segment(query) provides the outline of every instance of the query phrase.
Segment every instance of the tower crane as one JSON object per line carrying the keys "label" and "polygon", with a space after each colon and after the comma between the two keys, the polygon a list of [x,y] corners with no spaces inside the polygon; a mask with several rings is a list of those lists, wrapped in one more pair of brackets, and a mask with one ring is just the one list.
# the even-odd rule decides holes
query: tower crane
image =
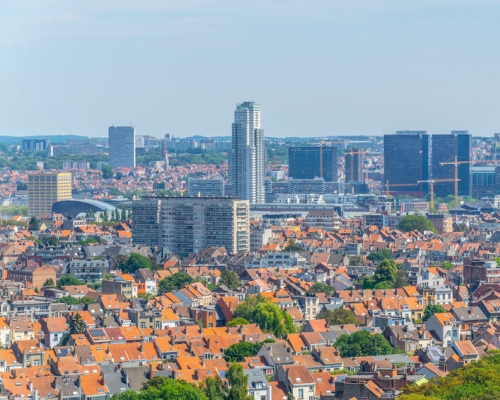
{"label": "tower crane", "polygon": [[456,179],[432,179],[430,180],[420,180],[416,182],[421,183],[429,183],[430,191],[430,208],[434,210],[434,183],[451,182],[455,182],[456,184]]}
{"label": "tower crane", "polygon": [[472,164],[487,163],[498,164],[500,160],[477,160],[459,161],[457,160],[457,156],[455,156],[454,161],[448,162],[440,162],[440,165],[454,165],[454,180],[455,184],[454,191],[455,202],[455,206],[458,207],[459,203],[458,188],[458,166],[464,164]]}

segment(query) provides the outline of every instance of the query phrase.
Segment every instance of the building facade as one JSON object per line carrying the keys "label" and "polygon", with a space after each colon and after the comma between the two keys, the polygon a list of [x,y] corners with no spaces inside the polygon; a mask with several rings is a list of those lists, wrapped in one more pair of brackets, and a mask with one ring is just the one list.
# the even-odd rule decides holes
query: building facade
{"label": "building facade", "polygon": [[391,193],[406,193],[417,197],[428,192],[428,183],[417,183],[419,180],[430,180],[430,137],[426,131],[397,131],[395,135],[384,135],[384,184],[388,183]]}
{"label": "building facade", "polygon": [[22,152],[26,152],[47,151],[50,145],[50,140],[46,139],[23,139],[22,142]]}
{"label": "building facade", "polygon": [[348,183],[355,182],[359,182],[363,181],[363,155],[358,148],[352,148],[345,152],[345,182]]}
{"label": "building facade", "polygon": [[251,203],[265,203],[265,197],[264,183],[265,175],[265,150],[263,140],[264,132],[261,126],[261,106],[253,102],[245,102],[237,105],[234,115],[234,122],[232,125],[232,147],[228,154],[229,167],[228,170],[228,182],[233,194],[241,200],[247,200]]}
{"label": "building facade", "polygon": [[[451,134],[432,135],[432,169],[431,173],[432,179],[454,179],[455,175],[455,166],[452,164],[441,165],[442,162],[454,162],[456,157],[458,162],[471,161],[472,137],[467,131],[452,131]],[[461,196],[471,196],[470,167],[469,163],[458,164],[458,194]],[[454,190],[455,186],[454,182],[443,182],[434,184],[434,192],[437,197],[443,197],[454,194]]]}
{"label": "building facade", "polygon": [[228,253],[246,252],[250,250],[249,201],[226,197],[164,197],[133,201],[133,241],[137,244],[165,247],[169,252],[184,257],[191,253],[197,253],[210,246],[224,246]]}
{"label": "building facade", "polygon": [[221,176],[216,178],[206,179],[202,179],[188,178],[188,196],[224,196],[224,182]]}
{"label": "building facade", "polygon": [[72,197],[72,174],[68,172],[57,173],[53,172],[46,172],[42,173],[36,173],[28,174],[28,215],[40,218],[52,218],[52,205],[56,202],[63,200],[70,200]]}
{"label": "building facade", "polygon": [[123,167],[128,167],[135,168],[136,164],[136,142],[135,127],[131,126],[125,126],[119,127],[115,126],[111,126],[108,131],[109,153],[109,165],[114,168]]}
{"label": "building facade", "polygon": [[289,177],[295,179],[306,179],[323,178],[327,182],[336,182],[338,179],[337,156],[337,148],[329,146],[298,146],[289,148]]}

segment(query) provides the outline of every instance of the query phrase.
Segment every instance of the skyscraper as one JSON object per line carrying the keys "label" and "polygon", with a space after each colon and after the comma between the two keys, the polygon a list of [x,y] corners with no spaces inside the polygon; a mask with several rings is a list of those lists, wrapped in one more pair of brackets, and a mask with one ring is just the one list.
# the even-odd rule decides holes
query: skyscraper
{"label": "skyscraper", "polygon": [[338,177],[337,162],[337,147],[325,146],[301,146],[297,147],[289,147],[289,177],[295,179],[312,179],[322,177],[327,182],[336,182]]}
{"label": "skyscraper", "polygon": [[32,173],[28,174],[28,215],[40,218],[52,218],[52,207],[54,203],[58,201],[72,199],[72,174],[69,172],[54,173],[56,172],[45,172],[41,173]]}
{"label": "skyscraper", "polygon": [[[455,175],[455,166],[451,164],[440,165],[441,162],[454,162],[456,157],[458,161],[471,161],[472,138],[468,131],[452,131],[451,134],[432,135],[432,169],[431,171],[432,179],[454,179]],[[470,168],[470,164],[466,163],[458,165],[458,194],[461,196],[471,196]],[[434,183],[434,189],[436,197],[443,197],[454,194],[454,182]]]}
{"label": "skyscraper", "polygon": [[351,148],[345,152],[345,183],[355,182],[359,182],[363,181],[363,170],[362,172],[363,164],[363,155],[358,148]]}
{"label": "skyscraper", "polygon": [[123,167],[128,167],[135,168],[136,164],[136,146],[135,127],[131,126],[124,127],[111,126],[108,131],[109,153],[109,163],[112,168]]}
{"label": "skyscraper", "polygon": [[388,182],[390,190],[394,194],[395,192],[406,193],[417,196],[427,193],[428,189],[428,183],[417,184],[418,180],[429,180],[430,176],[430,170],[429,166],[430,158],[430,143],[429,136],[426,131],[397,131],[395,135],[384,135],[384,185]]}
{"label": "skyscraper", "polygon": [[260,105],[253,102],[245,102],[237,105],[234,115],[234,122],[232,125],[232,147],[229,153],[229,162],[228,181],[233,195],[242,200],[249,200],[250,203],[265,203],[264,181],[265,175],[265,150],[263,142],[264,131],[261,128],[261,112]]}

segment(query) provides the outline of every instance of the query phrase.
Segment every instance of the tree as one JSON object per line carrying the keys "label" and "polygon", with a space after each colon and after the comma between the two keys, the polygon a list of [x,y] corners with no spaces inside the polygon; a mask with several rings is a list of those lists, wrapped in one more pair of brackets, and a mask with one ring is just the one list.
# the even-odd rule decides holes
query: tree
{"label": "tree", "polygon": [[447,270],[448,270],[452,269],[454,265],[450,262],[444,261],[441,263],[441,267]]}
{"label": "tree", "polygon": [[159,377],[154,377],[145,383],[139,393],[131,390],[115,394],[110,398],[113,400],[206,400],[207,398],[201,389],[183,380],[175,380],[171,378]]}
{"label": "tree", "polygon": [[351,266],[355,266],[364,265],[364,262],[363,257],[359,256],[352,256],[350,257],[349,258],[349,265]]}
{"label": "tree", "polygon": [[178,272],[161,280],[158,286],[158,294],[161,295],[168,292],[174,292],[179,290],[185,286],[185,285],[193,283],[193,278],[187,274],[182,272]]}
{"label": "tree", "polygon": [[391,250],[387,249],[380,249],[375,252],[370,253],[367,257],[368,260],[375,261],[381,261],[387,259],[391,259],[392,255],[392,254]]}
{"label": "tree", "polygon": [[206,378],[204,382],[201,383],[200,388],[205,394],[208,400],[225,400],[225,386],[219,374],[214,377],[210,376]]}
{"label": "tree", "polygon": [[327,323],[331,325],[354,324],[359,326],[359,322],[353,312],[346,308],[339,308],[334,310],[325,310],[319,313],[316,317],[316,319],[325,319]]}
{"label": "tree", "polygon": [[288,244],[284,249],[285,252],[296,252],[305,251],[303,250],[305,249],[298,245],[294,239],[290,239]]}
{"label": "tree", "polygon": [[28,230],[31,231],[39,231],[40,227],[40,223],[38,219],[34,216],[30,219],[28,226]]}
{"label": "tree", "polygon": [[54,287],[55,285],[54,280],[52,278],[48,278],[45,282],[43,286],[46,287]]}
{"label": "tree", "polygon": [[233,363],[229,368],[226,373],[226,377],[228,381],[228,387],[227,396],[225,396],[226,400],[253,400],[253,396],[248,395],[248,376],[244,374],[243,368],[241,364],[237,363]]}
{"label": "tree", "polygon": [[109,220],[109,214],[107,209],[104,209],[103,213],[102,211],[102,216],[101,216],[103,221],[106,222],[110,221]]}
{"label": "tree", "polygon": [[81,315],[78,311],[76,314],[74,314],[71,318],[69,331],[70,335],[75,334],[80,334],[84,333],[86,328],[86,324]]}
{"label": "tree", "polygon": [[398,270],[396,273],[394,280],[393,287],[397,288],[401,288],[408,285],[408,278],[406,274],[403,270]]}
{"label": "tree", "polygon": [[109,179],[113,178],[114,174],[113,169],[110,165],[104,165],[102,168],[102,174],[104,179]]}
{"label": "tree", "polygon": [[82,282],[76,278],[75,277],[66,275],[66,276],[61,277],[57,282],[57,287],[60,288],[64,287],[65,286],[82,285],[85,283],[83,282]]}
{"label": "tree", "polygon": [[453,226],[453,231],[456,232],[465,232],[467,229],[467,224],[463,223],[454,223]]}
{"label": "tree", "polygon": [[153,266],[152,262],[149,258],[138,253],[132,253],[128,258],[125,264],[121,269],[123,273],[133,273],[139,269],[148,269],[152,270]]}
{"label": "tree", "polygon": [[63,303],[69,305],[90,304],[94,304],[95,302],[91,297],[85,296],[81,298],[77,298],[73,296],[69,295],[68,296],[64,296],[56,300],[57,303]]}
{"label": "tree", "polygon": [[337,340],[335,344],[336,349],[340,352],[341,357],[348,357],[371,356],[393,354],[401,351],[394,349],[384,337],[380,334],[372,334],[368,331],[364,330],[360,330],[349,335],[345,334],[341,335]]}
{"label": "tree", "polygon": [[309,295],[313,295],[316,293],[324,293],[328,296],[332,296],[335,292],[335,288],[327,284],[319,283],[321,282],[315,282],[309,289],[309,290],[305,293]]}
{"label": "tree", "polygon": [[428,231],[437,232],[433,224],[429,219],[424,216],[418,215],[409,215],[402,217],[397,227],[404,232],[408,232],[416,230],[421,232]]}
{"label": "tree", "polygon": [[235,318],[226,324],[226,326],[232,327],[237,326],[250,324],[250,322],[244,318],[240,318]]}
{"label": "tree", "polygon": [[403,389],[404,393],[397,399],[402,400],[425,400],[429,399],[434,400],[442,399],[447,400],[492,400],[500,398],[500,352],[496,351],[490,351],[483,356],[480,360],[468,364],[464,367],[456,370],[444,377],[437,377],[420,386],[416,385],[410,385]]}
{"label": "tree", "polygon": [[384,281],[376,283],[373,287],[374,290],[389,289],[390,289],[394,286],[389,282],[387,281]]}
{"label": "tree", "polygon": [[383,260],[377,267],[375,272],[374,279],[376,283],[387,282],[391,285],[394,283],[395,277],[398,270],[398,266],[396,262],[392,260]]}
{"label": "tree", "polygon": [[41,239],[42,243],[47,246],[57,246],[60,244],[60,240],[56,236],[52,235],[48,236],[43,236]]}
{"label": "tree", "polygon": [[239,276],[236,272],[229,270],[224,270],[221,275],[221,279],[224,284],[229,288],[234,290],[240,286]]}
{"label": "tree", "polygon": [[445,308],[440,305],[436,304],[428,304],[424,310],[422,321],[427,321],[433,314],[438,313],[446,313],[447,311]]}
{"label": "tree", "polygon": [[282,338],[287,334],[295,331],[292,317],[284,310],[275,304],[268,301],[257,303],[253,310],[250,321],[258,324],[263,331],[272,333],[277,337]]}
{"label": "tree", "polygon": [[256,355],[262,346],[262,343],[240,342],[232,345],[225,350],[224,355],[225,359],[229,362],[241,362],[246,357],[251,357]]}
{"label": "tree", "polygon": [[121,214],[121,218],[119,219],[124,220],[126,220],[127,219],[126,214],[127,216],[125,207],[122,207]]}
{"label": "tree", "polygon": [[132,210],[130,209],[129,208],[128,213],[127,219],[131,220],[132,218]]}

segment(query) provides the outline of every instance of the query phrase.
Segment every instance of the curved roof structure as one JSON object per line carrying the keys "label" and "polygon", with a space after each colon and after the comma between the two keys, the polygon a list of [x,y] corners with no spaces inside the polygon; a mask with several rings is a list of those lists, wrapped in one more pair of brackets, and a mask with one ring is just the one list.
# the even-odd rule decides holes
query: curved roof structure
{"label": "curved roof structure", "polygon": [[109,212],[114,211],[116,207],[106,203],[96,200],[86,199],[73,199],[71,200],[65,200],[59,201],[54,203],[52,207],[52,213],[62,214],[66,218],[74,218],[78,215],[82,213],[86,213],[88,210],[92,210],[94,212],[103,212],[105,209]]}

